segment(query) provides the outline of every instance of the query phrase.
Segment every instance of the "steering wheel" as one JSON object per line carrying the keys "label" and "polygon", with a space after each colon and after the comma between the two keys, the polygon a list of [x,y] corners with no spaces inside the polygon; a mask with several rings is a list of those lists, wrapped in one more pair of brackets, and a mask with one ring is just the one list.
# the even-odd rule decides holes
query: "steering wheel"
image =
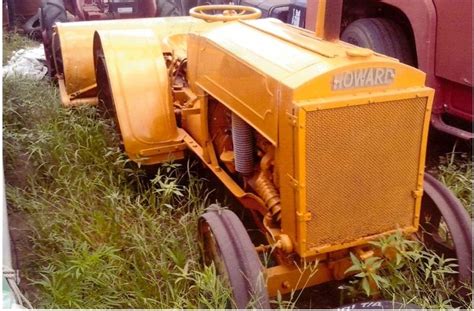
{"label": "steering wheel", "polygon": [[[196,18],[199,18],[208,21],[226,21],[241,20],[256,19],[260,17],[262,13],[259,9],[252,7],[248,6],[232,5],[205,5],[201,6],[193,7],[189,12],[190,15]],[[214,14],[206,13],[209,11],[222,11],[222,14]]]}

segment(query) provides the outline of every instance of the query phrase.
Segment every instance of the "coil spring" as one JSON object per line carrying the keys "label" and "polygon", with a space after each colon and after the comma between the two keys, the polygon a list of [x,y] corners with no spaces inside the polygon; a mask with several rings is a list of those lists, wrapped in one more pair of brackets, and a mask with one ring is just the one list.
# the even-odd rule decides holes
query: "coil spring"
{"label": "coil spring", "polygon": [[235,159],[235,165],[236,171],[244,175],[250,175],[254,172],[255,168],[254,169],[255,164],[254,160],[255,150],[255,145],[253,131],[252,127],[249,125],[237,115],[234,113],[232,113],[232,134],[233,144]]}

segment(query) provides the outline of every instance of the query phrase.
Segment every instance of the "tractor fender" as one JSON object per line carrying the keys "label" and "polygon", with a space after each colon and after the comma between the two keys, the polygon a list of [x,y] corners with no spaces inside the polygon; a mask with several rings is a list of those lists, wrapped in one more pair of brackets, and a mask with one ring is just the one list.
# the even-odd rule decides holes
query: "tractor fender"
{"label": "tractor fender", "polygon": [[165,61],[163,57],[160,41],[151,29],[137,29],[135,30],[101,30],[95,32],[93,45],[94,57],[94,66],[97,75],[98,57],[102,56],[105,64],[106,78],[98,79],[98,91],[103,87],[109,87],[114,107],[115,115],[126,152],[131,159],[142,164],[153,164],[169,160],[170,155],[173,159],[182,158],[184,146],[182,142],[183,136],[178,130],[171,98],[171,93]]}
{"label": "tractor fender", "polygon": [[114,20],[88,21],[69,23],[57,23],[55,27],[55,36],[57,36],[57,43],[53,42],[58,47],[53,47],[57,51],[55,63],[58,74],[64,81],[64,92],[70,99],[88,97],[96,95],[95,85],[96,81],[94,73],[93,46],[93,40],[95,31],[106,31],[110,30],[125,31],[136,29],[148,29],[155,33],[157,38],[163,38],[170,35],[204,31],[220,25],[222,23],[208,23],[202,20],[187,16],[182,17],[149,18]]}

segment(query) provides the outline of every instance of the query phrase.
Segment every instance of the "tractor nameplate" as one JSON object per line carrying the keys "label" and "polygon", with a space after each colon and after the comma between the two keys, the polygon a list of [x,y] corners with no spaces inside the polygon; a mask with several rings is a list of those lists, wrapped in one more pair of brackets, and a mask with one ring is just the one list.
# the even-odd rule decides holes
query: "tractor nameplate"
{"label": "tractor nameplate", "polygon": [[363,68],[344,72],[335,75],[332,84],[332,90],[343,90],[347,89],[369,87],[385,85],[389,85],[393,83],[395,76],[395,68]]}

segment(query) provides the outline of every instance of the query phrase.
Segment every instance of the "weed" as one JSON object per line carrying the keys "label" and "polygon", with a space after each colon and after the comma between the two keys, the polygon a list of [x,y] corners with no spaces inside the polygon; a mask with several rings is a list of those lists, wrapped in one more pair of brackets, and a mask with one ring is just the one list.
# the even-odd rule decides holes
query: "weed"
{"label": "weed", "polygon": [[353,265],[345,272],[357,272],[355,284],[368,296],[380,290],[378,294],[386,299],[408,304],[414,304],[426,308],[432,308],[443,309],[457,307],[470,308],[471,301],[466,301],[465,290],[472,291],[468,286],[460,286],[455,282],[456,268],[455,259],[443,257],[432,251],[425,248],[420,242],[406,239],[400,232],[371,243],[381,250],[382,255],[370,257],[366,260],[362,260],[351,254]]}
{"label": "weed", "polygon": [[[150,182],[146,182],[144,171],[131,165],[118,148],[113,147],[117,141],[111,124],[99,118],[94,107],[83,107],[69,110],[60,108],[56,89],[46,83],[17,79],[4,81],[4,156],[7,179],[7,198],[11,212],[20,211],[27,213],[34,229],[32,240],[35,263],[26,268],[29,279],[41,292],[39,300],[35,302],[36,307],[55,308],[225,308],[230,300],[230,294],[212,267],[203,267],[196,259],[200,258],[196,232],[198,218],[206,206],[207,192],[205,188],[206,181],[196,177],[192,164],[170,163],[159,168]],[[27,183],[20,183],[17,179],[26,179]]]}
{"label": "weed", "polygon": [[12,55],[14,51],[16,51],[20,49],[29,47],[38,46],[38,43],[23,36],[15,32],[3,32],[3,59],[2,59],[4,66]]}
{"label": "weed", "polygon": [[452,152],[440,157],[440,164],[438,167],[438,179],[452,191],[465,207],[471,216],[471,218],[474,218],[472,207],[472,187],[474,182],[472,169],[473,165],[472,158],[466,153],[456,151],[457,144],[454,144]]}

